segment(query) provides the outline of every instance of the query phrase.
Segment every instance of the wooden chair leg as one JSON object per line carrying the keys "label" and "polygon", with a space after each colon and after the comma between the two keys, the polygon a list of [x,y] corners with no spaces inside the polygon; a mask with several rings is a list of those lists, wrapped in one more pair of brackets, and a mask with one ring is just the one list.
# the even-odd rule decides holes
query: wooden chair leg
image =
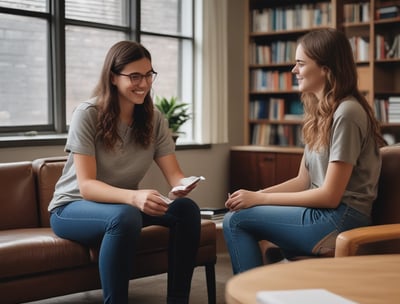
{"label": "wooden chair leg", "polygon": [[215,263],[210,263],[205,265],[206,279],[207,287],[208,299],[208,303],[211,304],[216,304],[216,286],[215,267]]}

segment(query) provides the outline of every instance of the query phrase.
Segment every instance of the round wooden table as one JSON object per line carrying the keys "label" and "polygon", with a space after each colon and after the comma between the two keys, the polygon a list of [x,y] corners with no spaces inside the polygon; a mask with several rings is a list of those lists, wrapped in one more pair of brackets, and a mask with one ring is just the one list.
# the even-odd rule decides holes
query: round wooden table
{"label": "round wooden table", "polygon": [[349,300],[364,304],[373,304],[378,303],[383,304],[400,303],[400,253],[391,255],[377,255],[334,258],[317,258],[292,262],[274,264],[256,268],[232,277],[227,283],[225,291],[225,299],[227,304],[248,304],[257,303],[256,298],[257,291],[278,290],[309,289],[325,289]]}

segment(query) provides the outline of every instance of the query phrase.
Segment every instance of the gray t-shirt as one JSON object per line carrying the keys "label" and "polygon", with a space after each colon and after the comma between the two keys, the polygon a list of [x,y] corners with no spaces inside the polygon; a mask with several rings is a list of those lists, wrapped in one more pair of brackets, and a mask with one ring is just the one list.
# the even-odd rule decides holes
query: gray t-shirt
{"label": "gray t-shirt", "polygon": [[131,136],[132,129],[127,125],[121,122],[118,127],[120,136],[123,141],[113,150],[106,150],[100,140],[95,140],[97,117],[97,110],[94,104],[96,99],[92,99],[79,105],[74,111],[70,125],[65,151],[69,153],[67,161],[62,174],[56,185],[53,198],[49,205],[48,210],[50,211],[55,208],[73,201],[82,199],[78,186],[75,168],[73,161],[73,153],[89,155],[96,157],[97,172],[97,179],[113,186],[128,189],[138,190],[139,184],[151,165],[154,159],[170,154],[174,153],[175,149],[175,145],[169,130],[167,121],[157,109],[154,109],[154,127],[153,136],[154,140],[147,149],[135,143]]}
{"label": "gray t-shirt", "polygon": [[373,202],[377,194],[377,186],[380,173],[381,163],[381,158],[379,152],[375,147],[375,143],[372,134],[369,134],[369,121],[366,112],[358,102],[353,98],[349,97],[339,105],[334,114],[333,120],[331,140],[328,150],[317,152],[305,148],[305,164],[309,172],[311,183],[310,187],[315,188],[320,187],[324,182],[329,161],[330,162],[339,161],[352,164],[354,167],[346,189],[341,201],[362,213],[369,216],[371,212]]}

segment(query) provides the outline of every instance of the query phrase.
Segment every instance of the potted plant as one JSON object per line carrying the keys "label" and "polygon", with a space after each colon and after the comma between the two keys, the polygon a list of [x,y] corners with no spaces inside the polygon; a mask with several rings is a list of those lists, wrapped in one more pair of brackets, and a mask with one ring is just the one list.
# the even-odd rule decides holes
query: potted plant
{"label": "potted plant", "polygon": [[167,120],[173,137],[175,142],[181,132],[179,130],[181,126],[191,118],[191,113],[188,112],[189,108],[189,104],[187,103],[178,102],[178,97],[172,97],[169,99],[162,97],[156,96],[155,101],[155,105],[158,110],[164,115]]}

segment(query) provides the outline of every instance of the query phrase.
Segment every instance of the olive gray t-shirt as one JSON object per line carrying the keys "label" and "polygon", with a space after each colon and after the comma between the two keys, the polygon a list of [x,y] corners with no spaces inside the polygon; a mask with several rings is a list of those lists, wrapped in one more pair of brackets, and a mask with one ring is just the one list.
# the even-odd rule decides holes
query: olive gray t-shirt
{"label": "olive gray t-shirt", "polygon": [[379,151],[375,146],[373,134],[369,134],[369,121],[366,112],[358,102],[353,98],[349,97],[339,105],[334,114],[333,120],[331,140],[328,150],[319,152],[311,151],[306,147],[304,152],[305,160],[305,164],[309,172],[311,183],[310,188],[316,188],[321,186],[324,182],[329,161],[330,162],[339,161],[352,164],[353,170],[349,181],[341,201],[362,213],[369,216],[372,208],[372,204],[377,194],[377,189],[378,179],[380,174],[381,162]]}
{"label": "olive gray t-shirt", "polygon": [[97,99],[92,99],[79,105],[74,111],[70,125],[65,151],[69,153],[67,161],[62,174],[56,185],[53,198],[49,205],[48,210],[50,211],[55,208],[73,201],[82,199],[78,186],[75,168],[73,161],[73,153],[89,155],[96,157],[97,174],[97,179],[113,186],[128,189],[138,190],[139,184],[151,165],[154,159],[170,154],[174,153],[175,146],[168,127],[168,122],[157,109],[154,109],[154,127],[153,136],[154,140],[147,149],[135,143],[131,135],[132,130],[131,127],[121,122],[118,127],[118,131],[122,141],[114,150],[106,150],[100,140],[95,140],[97,119],[97,110],[94,104]]}

